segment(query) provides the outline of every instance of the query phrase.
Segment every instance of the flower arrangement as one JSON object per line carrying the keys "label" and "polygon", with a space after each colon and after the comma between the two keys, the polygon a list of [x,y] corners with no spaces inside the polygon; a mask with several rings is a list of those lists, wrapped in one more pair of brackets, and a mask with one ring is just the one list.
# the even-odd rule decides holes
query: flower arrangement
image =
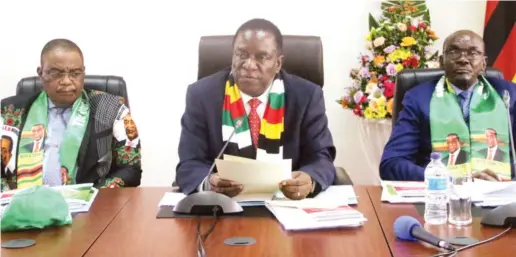
{"label": "flower arrangement", "polygon": [[346,88],[346,93],[338,102],[343,108],[352,110],[355,115],[373,120],[388,119],[392,117],[392,108],[396,74],[404,69],[425,68],[438,68],[438,52],[432,45],[438,38],[430,26],[429,12],[424,1],[385,1],[381,3],[382,15],[377,21],[370,13],[369,18],[370,31],[366,38],[366,46],[367,52],[360,55],[360,68],[351,70],[350,74],[353,84]]}

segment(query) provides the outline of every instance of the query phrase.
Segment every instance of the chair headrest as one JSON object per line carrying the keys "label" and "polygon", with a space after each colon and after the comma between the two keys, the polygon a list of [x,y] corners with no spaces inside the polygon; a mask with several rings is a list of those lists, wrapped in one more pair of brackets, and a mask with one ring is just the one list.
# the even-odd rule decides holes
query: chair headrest
{"label": "chair headrest", "polygon": [[[314,36],[301,36],[283,35],[283,48],[284,60],[283,69],[288,72],[308,80],[322,87],[324,83],[323,54],[322,43],[320,37]],[[233,51],[233,35],[222,35],[220,36],[205,36],[201,37],[199,47],[198,79],[202,78],[217,72],[223,69],[231,66]]]}
{"label": "chair headrest", "polygon": [[[123,78],[118,76],[85,75],[84,88],[87,89],[101,91],[122,97],[124,98],[126,106],[130,107],[129,106],[126,84]],[[22,78],[17,84],[16,95],[25,94],[31,94],[36,93],[41,91],[42,84],[41,80],[38,76]]]}
{"label": "chair headrest", "polygon": [[[396,74],[396,83],[394,95],[392,125],[394,125],[398,117],[399,113],[403,107],[402,104],[403,98],[405,93],[412,88],[424,82],[432,80],[436,80],[444,75],[444,70],[440,69],[405,69]],[[503,73],[499,70],[495,68],[489,67],[486,70],[486,77],[491,78],[498,78],[503,79]]]}

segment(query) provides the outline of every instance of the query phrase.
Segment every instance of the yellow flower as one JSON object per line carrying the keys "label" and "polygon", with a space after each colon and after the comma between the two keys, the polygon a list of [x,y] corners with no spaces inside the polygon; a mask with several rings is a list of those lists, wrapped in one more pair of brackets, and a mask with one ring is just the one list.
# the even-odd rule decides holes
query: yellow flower
{"label": "yellow flower", "polygon": [[404,68],[402,64],[397,64],[396,67],[396,71],[398,72],[402,70],[404,69],[402,68]]}
{"label": "yellow flower", "polygon": [[380,119],[385,117],[387,114],[386,108],[384,107],[380,108],[379,108],[376,113],[376,118]]}
{"label": "yellow flower", "polygon": [[386,103],[386,99],[385,96],[381,95],[383,96],[380,97],[375,100],[377,105],[383,107],[384,107]]}
{"label": "yellow flower", "polygon": [[364,114],[365,118],[369,119],[373,119],[374,118],[374,114],[373,110],[369,107],[368,107],[364,110]]}
{"label": "yellow flower", "polygon": [[417,41],[412,37],[404,37],[402,40],[401,46],[411,46],[417,44]]}
{"label": "yellow flower", "polygon": [[388,58],[393,62],[399,59],[403,60],[407,59],[407,58],[412,56],[412,53],[408,50],[404,48],[400,48],[396,50],[388,55]]}
{"label": "yellow flower", "polygon": [[386,108],[388,113],[392,115],[393,105],[393,98],[391,98],[387,103],[387,104]]}
{"label": "yellow flower", "polygon": [[372,37],[372,33],[370,31],[366,37],[366,40],[369,41],[371,41]]}
{"label": "yellow flower", "polygon": [[374,60],[373,61],[373,62],[375,66],[379,66],[383,64],[385,61],[385,57],[383,56],[375,56]]}

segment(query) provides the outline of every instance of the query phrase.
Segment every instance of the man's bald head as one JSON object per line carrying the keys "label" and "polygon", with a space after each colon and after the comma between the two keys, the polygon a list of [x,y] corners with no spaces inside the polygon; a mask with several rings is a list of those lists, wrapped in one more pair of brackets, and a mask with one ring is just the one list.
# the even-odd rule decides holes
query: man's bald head
{"label": "man's bald head", "polygon": [[485,54],[485,45],[481,36],[470,30],[460,30],[455,32],[446,38],[443,45],[443,54],[440,59],[441,66],[444,70],[447,78],[452,84],[463,90],[466,90],[477,83],[479,74],[482,74],[487,66],[487,60]]}
{"label": "man's bald head", "polygon": [[45,55],[50,52],[57,50],[66,51],[74,51],[78,52],[83,60],[84,60],[82,50],[78,47],[79,46],[70,40],[66,39],[54,39],[46,43],[41,52],[40,59],[42,63]]}
{"label": "man's bald head", "polygon": [[446,48],[449,43],[461,38],[468,38],[471,40],[477,41],[481,44],[483,53],[485,50],[485,44],[482,37],[476,33],[470,30],[460,30],[453,33],[446,38],[443,44],[443,51],[446,51]]}

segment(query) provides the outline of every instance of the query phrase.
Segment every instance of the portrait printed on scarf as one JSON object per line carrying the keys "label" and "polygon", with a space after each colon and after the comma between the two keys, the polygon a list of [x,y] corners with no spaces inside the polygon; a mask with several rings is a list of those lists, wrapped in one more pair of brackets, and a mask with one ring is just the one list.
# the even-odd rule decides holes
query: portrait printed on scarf
{"label": "portrait printed on scarf", "polygon": [[468,160],[468,156],[467,152],[463,148],[463,142],[461,142],[461,139],[459,135],[455,133],[449,133],[446,138],[446,149],[447,147],[448,156],[444,157],[443,160],[443,164],[447,166],[451,166],[465,164]]}
{"label": "portrait printed on scarf", "polygon": [[476,131],[472,131],[472,157],[473,172],[479,172],[488,169],[494,172],[503,180],[510,180],[511,175],[509,149],[509,140],[508,129],[493,127],[489,127]]}
{"label": "portrait printed on scarf", "polygon": [[24,148],[29,152],[34,153],[40,152],[43,150],[44,146],[44,141],[46,134],[45,128],[43,124],[37,124],[33,126],[32,126],[30,135],[21,135],[25,142],[29,142],[24,144]]}
{"label": "portrait printed on scarf", "polygon": [[1,159],[0,157],[1,163],[1,170],[3,170],[7,173],[11,172],[15,170],[15,158],[12,157],[16,154],[17,139],[19,132],[17,128],[7,125],[3,125],[1,131]]}
{"label": "portrait printed on scarf", "polygon": [[121,118],[115,121],[114,128],[114,136],[118,142],[123,143],[125,146],[135,148],[139,145],[139,133],[137,129],[136,125],[128,108],[123,105],[124,110],[122,112]]}

